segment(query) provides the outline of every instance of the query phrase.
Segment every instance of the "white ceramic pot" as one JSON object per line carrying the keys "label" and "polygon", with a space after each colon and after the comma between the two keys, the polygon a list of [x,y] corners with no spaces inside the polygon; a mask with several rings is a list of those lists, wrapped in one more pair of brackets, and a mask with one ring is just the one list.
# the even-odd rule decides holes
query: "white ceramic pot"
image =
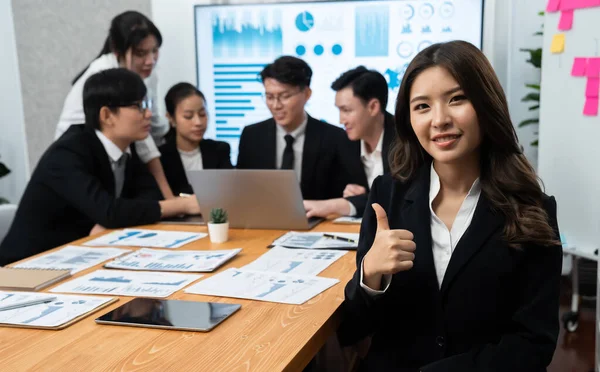
{"label": "white ceramic pot", "polygon": [[208,226],[209,235],[211,242],[216,243],[222,243],[228,241],[229,222],[217,224],[211,223],[209,221]]}

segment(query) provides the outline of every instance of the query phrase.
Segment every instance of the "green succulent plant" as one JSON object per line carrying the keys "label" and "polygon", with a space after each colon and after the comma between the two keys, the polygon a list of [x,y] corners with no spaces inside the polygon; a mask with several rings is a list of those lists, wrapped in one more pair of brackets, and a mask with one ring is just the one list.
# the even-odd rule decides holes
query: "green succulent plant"
{"label": "green succulent plant", "polygon": [[228,220],[228,216],[227,211],[221,208],[213,208],[210,213],[210,219],[211,223],[215,224],[219,224],[226,223]]}

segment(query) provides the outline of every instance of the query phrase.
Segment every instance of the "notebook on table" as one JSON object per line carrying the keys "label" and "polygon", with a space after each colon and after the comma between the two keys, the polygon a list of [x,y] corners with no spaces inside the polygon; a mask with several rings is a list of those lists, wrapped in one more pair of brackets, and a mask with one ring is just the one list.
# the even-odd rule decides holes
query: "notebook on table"
{"label": "notebook on table", "polygon": [[30,269],[5,267],[4,267],[0,269],[0,290],[6,290],[29,291],[36,291],[40,290],[71,276],[71,270]]}

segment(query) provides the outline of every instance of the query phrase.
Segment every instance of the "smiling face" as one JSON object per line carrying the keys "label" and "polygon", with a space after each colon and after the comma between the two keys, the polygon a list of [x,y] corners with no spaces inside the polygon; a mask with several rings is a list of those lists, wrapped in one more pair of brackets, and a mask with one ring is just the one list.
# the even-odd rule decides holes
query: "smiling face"
{"label": "smiling face", "polygon": [[348,138],[353,141],[367,138],[373,132],[374,128],[373,122],[380,111],[379,100],[373,99],[367,103],[355,96],[351,87],[347,87],[336,92],[335,101],[335,105],[339,110],[340,122],[345,128]]}
{"label": "smiling face", "polygon": [[177,136],[189,143],[198,143],[202,140],[207,128],[208,120],[208,116],[205,105],[205,100],[196,94],[194,94],[185,98],[178,103],[175,109],[175,118],[169,117],[171,122],[176,128]]}
{"label": "smiling face", "polygon": [[478,155],[481,142],[481,133],[477,114],[471,102],[466,96],[459,84],[447,70],[436,65],[425,70],[416,77],[410,90],[410,122],[419,142],[426,152],[436,161],[442,163],[456,163]]}
{"label": "smiling face", "polygon": [[304,109],[307,102],[311,95],[311,91],[309,87],[302,88],[282,83],[272,78],[266,78],[264,81],[265,95],[265,100],[268,108],[273,116],[276,123],[288,131],[292,131],[298,127],[304,119]]}

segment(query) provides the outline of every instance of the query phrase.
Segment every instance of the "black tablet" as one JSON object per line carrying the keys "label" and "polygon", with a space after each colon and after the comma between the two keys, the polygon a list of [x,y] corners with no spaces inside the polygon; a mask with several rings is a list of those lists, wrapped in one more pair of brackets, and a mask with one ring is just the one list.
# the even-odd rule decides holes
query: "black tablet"
{"label": "black tablet", "polygon": [[240,309],[241,305],[236,304],[173,300],[165,300],[146,298],[136,298],[131,301],[99,317],[95,321],[100,324],[131,326],[205,332],[209,331]]}

